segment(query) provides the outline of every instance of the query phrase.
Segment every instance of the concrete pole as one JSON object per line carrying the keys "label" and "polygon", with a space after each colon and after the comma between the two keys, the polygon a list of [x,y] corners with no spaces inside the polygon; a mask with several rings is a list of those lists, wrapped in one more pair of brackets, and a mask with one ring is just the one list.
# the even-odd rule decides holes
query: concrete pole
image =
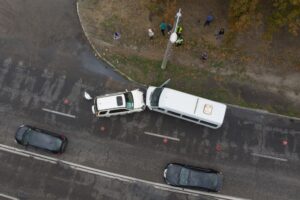
{"label": "concrete pole", "polygon": [[166,69],[167,62],[171,54],[172,46],[172,44],[176,41],[177,37],[177,36],[176,32],[179,21],[181,16],[182,16],[181,11],[181,7],[178,12],[177,11],[175,18],[176,16],[176,20],[173,27],[173,32],[170,36],[170,39],[168,41],[167,47],[165,52],[161,67],[162,70]]}

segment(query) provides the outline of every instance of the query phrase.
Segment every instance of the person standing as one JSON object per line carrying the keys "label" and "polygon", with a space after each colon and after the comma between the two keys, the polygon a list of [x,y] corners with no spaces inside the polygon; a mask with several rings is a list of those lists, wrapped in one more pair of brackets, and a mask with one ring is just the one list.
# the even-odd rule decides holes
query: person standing
{"label": "person standing", "polygon": [[206,52],[202,52],[201,55],[201,59],[202,61],[206,61],[208,58],[208,53]]}
{"label": "person standing", "polygon": [[223,29],[222,27],[216,35],[216,39],[221,39],[223,36],[225,32],[224,27]]}
{"label": "person standing", "polygon": [[182,45],[184,41],[182,36],[181,35],[177,37],[179,38],[176,40],[175,44],[177,47]]}
{"label": "person standing", "polygon": [[171,24],[167,24],[167,31],[170,36],[172,29],[173,28]]}
{"label": "person standing", "polygon": [[115,32],[113,35],[113,39],[115,40],[119,40],[121,38],[121,34],[119,32]]}
{"label": "person standing", "polygon": [[148,31],[148,35],[150,40],[152,40],[154,37],[154,31],[153,33],[152,29],[149,28]]}
{"label": "person standing", "polygon": [[212,21],[213,21],[214,17],[213,18],[212,14],[209,14],[206,19],[205,24],[204,22],[204,27],[207,26],[209,26]]}
{"label": "person standing", "polygon": [[160,25],[160,29],[163,36],[165,36],[166,24],[163,20]]}
{"label": "person standing", "polygon": [[179,38],[180,37],[181,37],[183,29],[182,26],[178,26],[176,32]]}

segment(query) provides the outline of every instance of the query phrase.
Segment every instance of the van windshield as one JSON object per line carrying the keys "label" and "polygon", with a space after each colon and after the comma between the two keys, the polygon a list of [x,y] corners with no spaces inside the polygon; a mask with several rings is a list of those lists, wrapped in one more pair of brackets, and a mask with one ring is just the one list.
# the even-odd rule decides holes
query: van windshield
{"label": "van windshield", "polygon": [[160,96],[164,88],[163,87],[159,87],[157,88],[152,92],[151,97],[150,105],[153,106],[157,107],[159,102]]}
{"label": "van windshield", "polygon": [[126,104],[126,108],[129,109],[133,109],[134,107],[134,105],[133,96],[131,92],[126,92],[128,93],[124,93]]}

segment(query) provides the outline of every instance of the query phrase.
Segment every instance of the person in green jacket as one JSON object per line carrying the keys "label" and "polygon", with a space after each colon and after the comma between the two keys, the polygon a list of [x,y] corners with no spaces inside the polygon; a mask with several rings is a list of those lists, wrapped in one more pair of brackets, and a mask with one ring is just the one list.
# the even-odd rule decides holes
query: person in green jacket
{"label": "person in green jacket", "polygon": [[160,29],[163,36],[165,36],[166,24],[163,20],[160,25]]}

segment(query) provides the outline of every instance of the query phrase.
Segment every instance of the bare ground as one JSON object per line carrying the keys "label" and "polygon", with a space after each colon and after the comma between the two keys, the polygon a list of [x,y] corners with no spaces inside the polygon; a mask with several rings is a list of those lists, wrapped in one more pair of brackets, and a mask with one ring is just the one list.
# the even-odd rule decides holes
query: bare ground
{"label": "bare ground", "polygon": [[[168,78],[172,79],[170,87],[193,93],[197,95],[228,103],[257,108],[288,115],[300,116],[300,38],[292,36],[284,31],[275,34],[272,41],[263,39],[264,28],[262,24],[242,33],[234,33],[229,30],[227,25],[228,5],[227,0],[221,4],[216,0],[211,1],[193,0],[177,0],[177,7],[182,9],[183,17],[181,23],[184,29],[183,34],[185,41],[183,46],[174,47],[166,70],[162,71],[160,67],[168,39],[160,34],[159,25],[164,18],[163,13],[155,12],[148,6],[151,1],[143,0],[79,0],[79,7],[83,26],[89,39],[103,58],[107,59],[118,69],[137,81],[147,84],[158,84]],[[215,19],[209,27],[202,27],[209,10],[213,12]],[[217,40],[214,35],[220,27],[225,27],[225,37]],[[147,33],[148,28],[152,28],[155,34],[154,40],[149,40]],[[206,51],[210,57],[204,63],[200,57],[200,53]],[[120,40],[113,40],[113,34],[116,30],[122,34]]]}

